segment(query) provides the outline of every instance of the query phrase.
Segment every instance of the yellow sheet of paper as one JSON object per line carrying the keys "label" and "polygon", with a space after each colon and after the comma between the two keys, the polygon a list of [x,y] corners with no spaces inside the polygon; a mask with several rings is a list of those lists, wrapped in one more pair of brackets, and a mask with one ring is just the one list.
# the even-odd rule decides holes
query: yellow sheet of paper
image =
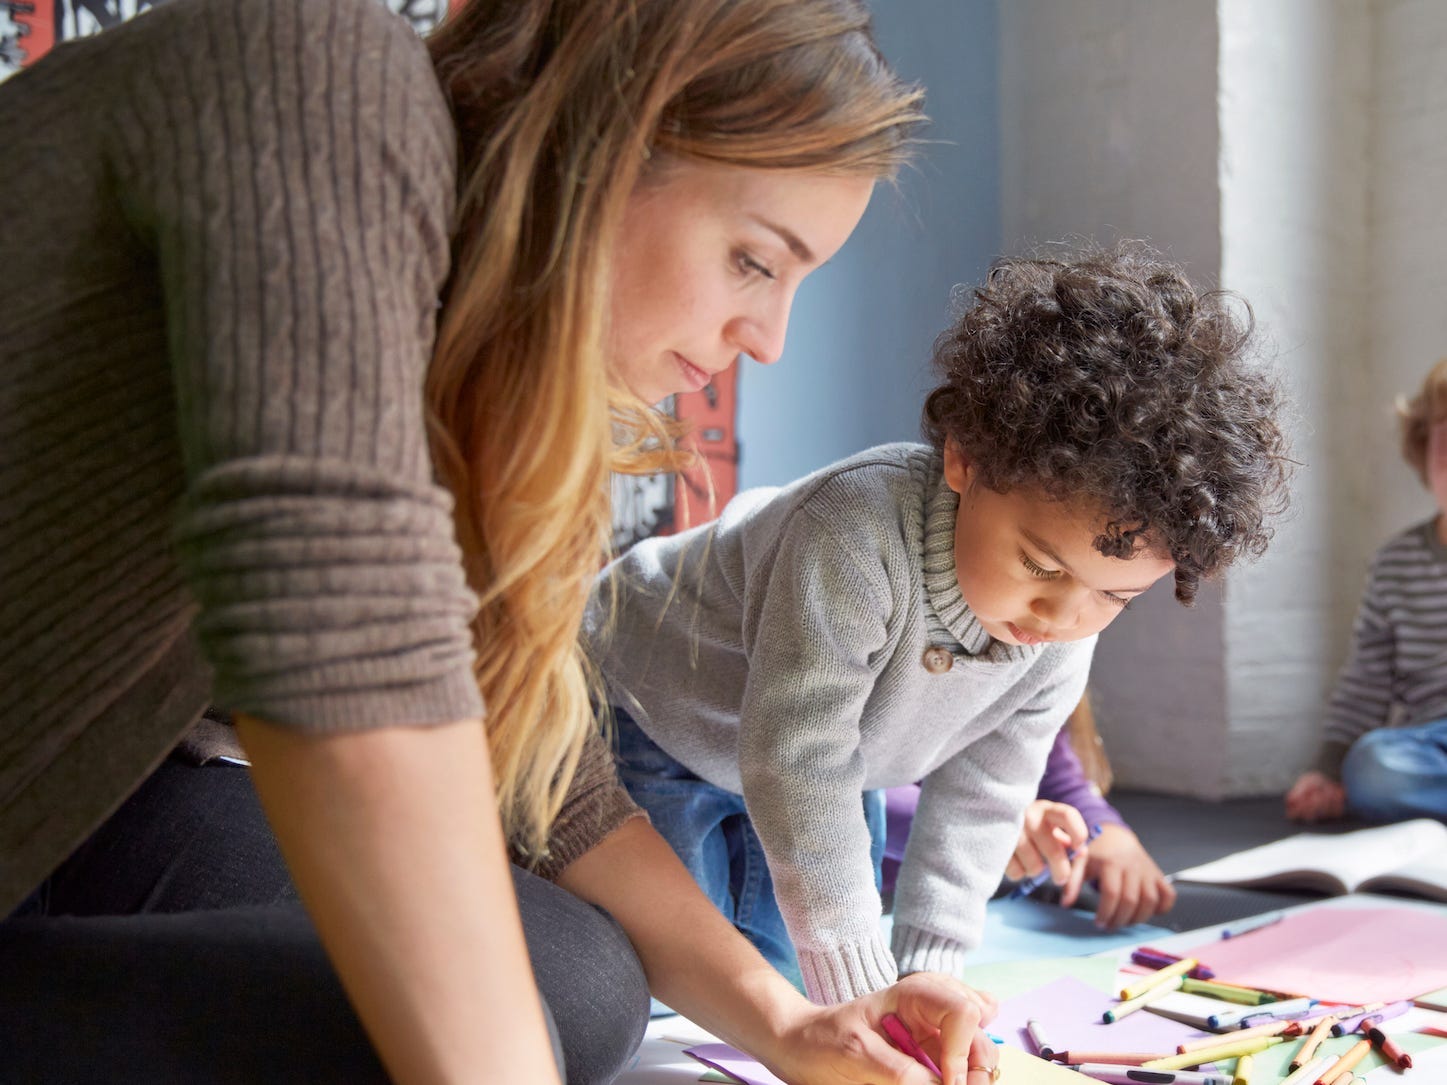
{"label": "yellow sheet of paper", "polygon": [[1001,1074],[998,1085],[1072,1085],[1079,1085],[1089,1081],[1078,1073],[1056,1063],[1049,1062],[1007,1045],[996,1046],[1000,1056]]}

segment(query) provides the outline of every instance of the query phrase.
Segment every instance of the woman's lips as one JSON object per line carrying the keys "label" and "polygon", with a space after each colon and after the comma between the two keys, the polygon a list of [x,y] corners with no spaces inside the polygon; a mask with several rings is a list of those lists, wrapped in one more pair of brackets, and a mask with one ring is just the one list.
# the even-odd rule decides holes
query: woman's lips
{"label": "woman's lips", "polygon": [[698,391],[708,385],[712,379],[712,374],[695,365],[681,355],[674,352],[674,357],[686,383],[686,391]]}

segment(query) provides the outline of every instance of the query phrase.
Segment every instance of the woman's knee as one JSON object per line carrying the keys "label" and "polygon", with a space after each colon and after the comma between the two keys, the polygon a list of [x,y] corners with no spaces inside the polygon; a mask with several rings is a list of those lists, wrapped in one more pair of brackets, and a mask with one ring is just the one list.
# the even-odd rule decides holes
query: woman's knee
{"label": "woman's knee", "polygon": [[650,996],[640,960],[622,928],[607,914],[558,887],[524,871],[515,871],[515,880],[531,960],[538,986],[555,1022],[570,1085],[591,1085],[611,1081],[628,1063],[641,1042],[648,1020]]}

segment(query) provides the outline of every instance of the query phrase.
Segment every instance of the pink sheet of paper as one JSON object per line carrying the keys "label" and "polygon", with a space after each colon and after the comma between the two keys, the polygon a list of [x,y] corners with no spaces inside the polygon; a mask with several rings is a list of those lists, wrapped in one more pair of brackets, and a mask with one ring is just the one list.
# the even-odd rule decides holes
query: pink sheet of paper
{"label": "pink sheet of paper", "polygon": [[1324,1001],[1354,1003],[1408,999],[1447,985],[1447,913],[1418,908],[1356,908],[1318,907],[1288,914],[1281,922],[1235,938],[1212,941],[1185,952],[1213,968],[1221,981],[1305,995]]}
{"label": "pink sheet of paper", "polygon": [[1036,1053],[1024,1033],[1028,1019],[1038,1020],[1048,1042],[1058,1050],[1094,1052],[1152,1052],[1164,1055],[1175,1053],[1178,1043],[1208,1035],[1182,1023],[1147,1012],[1136,1012],[1113,1024],[1103,1024],[1102,1013],[1119,1003],[1116,998],[1072,977],[1065,977],[1001,1002],[997,1017],[986,1027],[1005,1042],[1032,1054]]}

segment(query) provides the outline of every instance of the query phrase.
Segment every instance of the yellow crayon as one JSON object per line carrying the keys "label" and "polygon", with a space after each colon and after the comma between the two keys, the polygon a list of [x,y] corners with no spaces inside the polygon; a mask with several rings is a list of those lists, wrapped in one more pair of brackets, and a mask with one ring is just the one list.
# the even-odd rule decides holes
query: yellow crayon
{"label": "yellow crayon", "polygon": [[1142,1064],[1142,1069],[1167,1071],[1184,1069],[1210,1062],[1253,1054],[1286,1041],[1282,1036],[1256,1037],[1241,1040],[1229,1040],[1215,1047],[1204,1048],[1183,1054],[1179,1054]]}
{"label": "yellow crayon", "polygon": [[1321,1043],[1329,1034],[1332,1026],[1339,1019],[1333,1014],[1326,1014],[1314,1027],[1294,1056],[1289,1065],[1289,1070],[1294,1071],[1311,1060]]}
{"label": "yellow crayon", "polygon": [[1348,1080],[1353,1076],[1353,1069],[1371,1050],[1371,1041],[1366,1038],[1357,1043],[1342,1056],[1332,1069],[1329,1075],[1321,1079],[1331,1085]]}
{"label": "yellow crayon", "polygon": [[1122,1001],[1104,1013],[1102,1017],[1104,1023],[1111,1024],[1178,989],[1181,984],[1181,976],[1177,976],[1166,979],[1166,981],[1147,990],[1133,999]]}
{"label": "yellow crayon", "polygon": [[1253,1068],[1253,1058],[1251,1054],[1244,1054],[1238,1060],[1234,1072],[1232,1085],[1250,1085],[1250,1079]]}
{"label": "yellow crayon", "polygon": [[1199,962],[1193,958],[1185,958],[1147,975],[1137,982],[1121,989],[1119,998],[1124,1002],[1128,1002],[1164,983],[1178,977],[1182,977],[1197,966]]}

